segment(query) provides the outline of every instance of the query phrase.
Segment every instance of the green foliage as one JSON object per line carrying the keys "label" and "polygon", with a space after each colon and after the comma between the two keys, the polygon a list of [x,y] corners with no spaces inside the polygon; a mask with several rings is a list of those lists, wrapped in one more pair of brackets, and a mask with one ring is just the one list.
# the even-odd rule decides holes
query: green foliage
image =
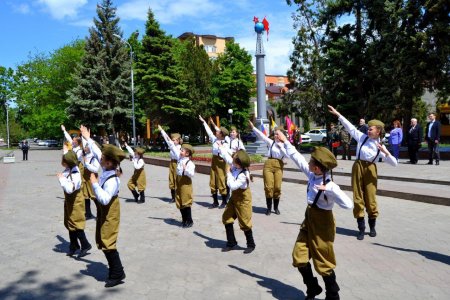
{"label": "green foliage", "polygon": [[0,112],[1,110],[0,116],[0,120],[5,120],[6,118],[6,105],[8,101],[12,100],[12,96],[13,96],[12,92],[13,78],[13,70],[10,68],[6,68],[2,66],[0,66]]}
{"label": "green foliage", "polygon": [[247,121],[250,117],[250,105],[251,90],[255,88],[255,81],[252,75],[253,69],[251,62],[251,56],[246,50],[242,48],[235,42],[229,41],[226,45],[225,53],[221,54],[214,62],[212,88],[214,112],[223,118],[224,125],[228,125],[228,109],[233,109],[233,124],[240,130],[247,128]]}
{"label": "green foliage", "polygon": [[[24,139],[28,137],[26,133],[22,128],[21,124],[16,121],[17,112],[17,108],[13,109],[14,108],[9,108],[9,127],[10,141],[10,145],[14,145],[18,143],[19,141]],[[4,122],[0,122],[0,137],[4,139],[6,144],[7,142],[7,131],[6,116]]]}
{"label": "green foliage", "polygon": [[97,6],[97,18],[94,18],[94,27],[90,28],[85,47],[85,54],[77,71],[75,77],[78,84],[69,92],[69,105],[67,109],[70,119],[89,126],[95,131],[103,129],[110,133],[131,128],[131,84],[130,73],[131,67],[130,63],[129,50],[125,44],[115,35],[121,36],[121,31],[118,25],[119,19],[116,15],[116,8],[112,6],[112,0],[103,0],[101,6]]}

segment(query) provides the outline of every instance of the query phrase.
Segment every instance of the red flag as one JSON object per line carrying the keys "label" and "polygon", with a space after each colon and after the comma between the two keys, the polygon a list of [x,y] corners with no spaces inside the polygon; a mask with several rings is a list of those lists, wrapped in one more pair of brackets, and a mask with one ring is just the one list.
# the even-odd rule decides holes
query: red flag
{"label": "red flag", "polygon": [[267,39],[268,41],[269,29],[269,23],[265,17],[264,18],[262,22],[264,26],[264,28],[267,33]]}
{"label": "red flag", "polygon": [[255,15],[253,20],[255,24],[259,22],[259,20]]}
{"label": "red flag", "polygon": [[266,136],[267,136],[267,132],[264,125],[262,121],[262,118],[261,120],[260,131]]}

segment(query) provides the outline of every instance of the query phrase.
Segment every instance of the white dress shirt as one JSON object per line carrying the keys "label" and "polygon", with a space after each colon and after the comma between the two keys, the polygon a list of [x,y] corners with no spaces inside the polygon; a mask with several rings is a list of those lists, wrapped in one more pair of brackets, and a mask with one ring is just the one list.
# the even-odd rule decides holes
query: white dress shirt
{"label": "white dress shirt", "polygon": [[[379,157],[385,158],[385,161],[389,164],[393,166],[397,166],[397,162],[396,158],[392,155],[387,156],[382,152],[378,150],[377,144],[380,143],[380,139],[374,139],[368,138],[368,136],[360,131],[344,117],[340,115],[339,120],[347,130],[352,137],[357,141],[356,158],[362,160],[375,163]],[[367,140],[363,145],[363,143],[367,136]]]}
{"label": "white dress shirt", "polygon": [[83,161],[83,165],[91,172],[95,173],[99,173],[98,172],[100,168],[100,163],[99,161],[93,153],[87,153]]}
{"label": "white dress shirt", "polygon": [[[323,174],[317,175],[310,171],[308,162],[305,159],[288,140],[284,144],[288,155],[298,167],[308,178],[307,201],[309,205],[313,204],[316,196],[319,191],[316,186],[323,185]],[[325,185],[326,189],[321,194],[316,204],[320,208],[326,210],[332,210],[335,202],[341,207],[345,209],[352,209],[354,204],[352,200],[341,190],[339,186],[332,181],[330,181]],[[327,180],[331,180],[331,176],[327,173],[325,178]]]}
{"label": "white dress shirt", "polygon": [[175,145],[175,144],[170,138],[164,130],[162,130],[161,133],[168,146],[170,150],[170,156],[172,160],[179,160],[181,148],[181,145]]}
{"label": "white dress shirt", "polygon": [[137,170],[144,168],[145,164],[144,160],[138,155],[137,155],[129,145],[126,145],[126,148],[127,150],[133,158],[132,159],[134,168]]}
{"label": "white dress shirt", "polygon": [[266,156],[271,158],[282,159],[287,156],[283,143],[279,142],[278,143],[268,137],[255,127],[253,127],[253,130],[257,136],[265,141],[268,147],[268,152]]}
{"label": "white dress shirt", "polygon": [[66,194],[71,194],[81,188],[81,175],[77,166],[76,166],[72,168],[72,173],[70,177],[69,174],[70,169],[66,168],[62,173],[64,177],[60,177],[59,180],[60,184]]}
{"label": "white dress shirt", "polygon": [[210,141],[212,144],[212,154],[215,155],[220,156],[219,145],[219,144],[223,144],[227,143],[227,138],[226,138],[223,140],[219,140],[211,130],[207,123],[205,122],[203,122],[204,127],[209,137]]}
{"label": "white dress shirt", "polygon": [[111,176],[116,174],[116,170],[107,170],[103,169],[103,171],[99,178],[99,182],[93,184],[93,189],[97,200],[103,205],[108,205],[111,200],[114,196],[118,195],[119,191],[120,184],[120,180],[118,176],[113,177],[108,180],[107,179]]}
{"label": "white dress shirt", "polygon": [[195,171],[195,165],[193,161],[188,157],[183,157],[178,160],[177,167],[176,171],[177,175],[184,176],[182,175],[187,176],[191,178],[194,177]]}
{"label": "white dress shirt", "polygon": [[238,168],[233,165],[233,159],[226,147],[222,147],[220,150],[222,156],[227,164],[231,165],[231,170],[227,174],[227,184],[231,191],[239,189],[247,189],[250,181],[250,172],[241,168]]}

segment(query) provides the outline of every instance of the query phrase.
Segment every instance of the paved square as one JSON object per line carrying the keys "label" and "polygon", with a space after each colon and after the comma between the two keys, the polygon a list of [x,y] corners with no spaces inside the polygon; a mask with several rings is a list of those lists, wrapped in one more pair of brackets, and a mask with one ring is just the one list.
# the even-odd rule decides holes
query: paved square
{"label": "paved square", "polygon": [[[118,246],[127,277],[124,284],[111,289],[103,288],[107,269],[105,256],[94,248],[89,255],[79,260],[64,256],[68,246],[68,234],[63,225],[63,193],[54,174],[61,171],[61,151],[31,151],[27,162],[19,161],[13,164],[0,164],[0,299],[139,299],[303,299],[305,287],[298,271],[291,266],[291,252],[304,214],[306,186],[283,182],[280,207],[281,215],[265,216],[265,202],[262,179],[258,178],[251,184],[254,210],[253,219],[256,250],[246,256],[241,249],[223,254],[220,249],[225,245],[225,232],[221,220],[222,209],[207,209],[211,201],[207,175],[197,174],[194,179],[193,229],[179,228],[180,215],[174,204],[169,204],[168,168],[146,165],[147,187],[146,203],[139,205],[131,201],[131,193],[126,189],[126,184],[133,171],[131,162],[123,161],[124,174],[121,179],[121,221]],[[336,273],[342,299],[450,299],[450,207],[384,197],[378,197],[380,212],[377,230],[379,235],[375,238],[366,237],[364,241],[356,241],[356,223],[350,211],[334,207],[337,229],[335,248],[338,265]],[[90,242],[94,244],[95,220],[89,220],[86,226],[86,233]],[[235,224],[236,239],[245,248],[245,237]],[[326,297],[323,292],[318,299]]]}

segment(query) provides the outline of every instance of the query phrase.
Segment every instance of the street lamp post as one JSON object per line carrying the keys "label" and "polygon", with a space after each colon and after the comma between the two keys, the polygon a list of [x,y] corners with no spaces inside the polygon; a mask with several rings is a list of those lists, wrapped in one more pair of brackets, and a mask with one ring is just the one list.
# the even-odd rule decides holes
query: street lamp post
{"label": "street lamp post", "polygon": [[7,102],[5,103],[6,109],[6,116],[7,138],[7,146],[9,149],[10,145],[10,139],[9,122],[9,107]]}
{"label": "street lamp post", "polygon": [[230,118],[230,126],[232,123],[232,119],[233,109],[229,108],[231,109],[228,109],[228,113]]}
{"label": "street lamp post", "polygon": [[133,140],[133,144],[135,148],[136,146],[136,137],[135,118],[135,113],[134,94],[134,82],[133,63],[133,50],[131,44],[120,36],[121,35],[115,34],[114,35],[114,36],[120,39],[123,43],[127,44],[130,48],[130,52],[131,70],[131,85],[132,105],[132,120]]}

